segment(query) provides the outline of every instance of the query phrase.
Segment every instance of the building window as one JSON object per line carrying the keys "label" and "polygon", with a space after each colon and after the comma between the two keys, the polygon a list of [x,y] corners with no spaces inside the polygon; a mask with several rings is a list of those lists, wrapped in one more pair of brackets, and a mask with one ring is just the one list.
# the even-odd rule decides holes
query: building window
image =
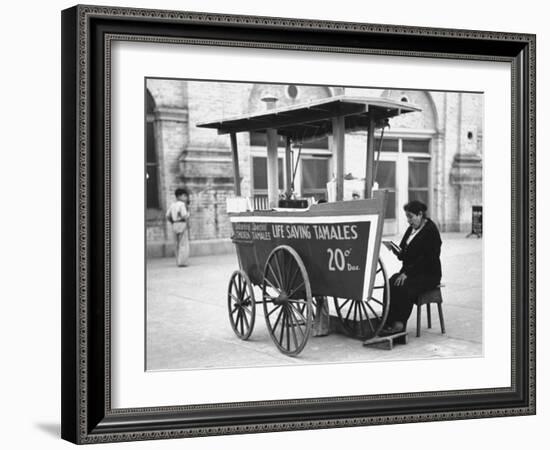
{"label": "building window", "polygon": [[429,197],[428,193],[429,189],[429,160],[423,159],[416,159],[410,158],[408,165],[408,191],[409,201],[416,200],[420,201],[427,205],[429,201]]}
{"label": "building window", "polygon": [[[267,183],[267,157],[253,157],[253,186],[255,191],[259,191],[263,190],[267,191],[268,188]],[[284,180],[283,165],[283,159],[278,157],[278,167],[279,189],[283,189]]]}
{"label": "building window", "polygon": [[378,189],[384,189],[388,191],[388,195],[385,213],[385,219],[396,219],[396,162],[392,161],[379,161],[376,172],[376,178],[375,180],[378,185]]}
{"label": "building window", "polygon": [[423,153],[430,154],[430,140],[424,139],[403,139],[403,152],[408,153]]}
{"label": "building window", "polygon": [[[258,157],[254,156],[252,159],[252,178],[253,200],[253,206],[255,210],[262,210],[269,209],[268,196],[267,173],[267,157]],[[278,158],[278,187],[280,190],[284,189],[284,177],[283,158]]]}
{"label": "building window", "polygon": [[146,90],[146,164],[146,208],[151,209],[160,209],[159,188],[159,172],[157,152],[155,136],[155,130],[154,115],[155,105],[154,100],[148,90]]}
{"label": "building window", "polygon": [[[382,141],[381,153],[382,152],[398,152],[399,148],[399,139],[385,138]],[[380,140],[379,138],[375,138],[375,152],[377,152],[380,147]]]}
{"label": "building window", "polygon": [[329,180],[329,159],[326,157],[302,157],[301,161],[302,173],[301,193],[303,197],[314,197],[316,201],[322,198],[327,199],[327,190],[326,186]]}

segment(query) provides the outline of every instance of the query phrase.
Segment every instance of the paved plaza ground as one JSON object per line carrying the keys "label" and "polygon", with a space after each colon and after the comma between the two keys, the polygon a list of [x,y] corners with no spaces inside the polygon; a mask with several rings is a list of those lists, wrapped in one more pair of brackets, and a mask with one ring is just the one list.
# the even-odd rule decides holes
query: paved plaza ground
{"label": "paved plaza ground", "polygon": [[[416,338],[416,307],[408,323],[409,344],[395,346],[392,350],[364,347],[360,341],[335,333],[322,337],[311,337],[299,357],[288,357],[279,352],[268,333],[261,307],[257,308],[256,325],[249,340],[243,341],[235,336],[229,322],[227,308],[227,287],[230,276],[238,266],[236,253],[191,258],[189,267],[177,268],[173,258],[149,259],[147,265],[147,295],[146,352],[147,370],[166,370],[183,369],[274,366],[302,364],[463,357],[482,357],[482,320],[483,316],[482,287],[482,239],[465,238],[464,234],[444,233],[441,259],[443,271],[443,309],[447,334],[441,334],[436,306],[432,306],[432,329],[426,329],[426,311],[423,311],[422,337]],[[390,275],[400,269],[400,262],[383,247],[381,256]],[[262,295],[256,290],[258,300]]]}

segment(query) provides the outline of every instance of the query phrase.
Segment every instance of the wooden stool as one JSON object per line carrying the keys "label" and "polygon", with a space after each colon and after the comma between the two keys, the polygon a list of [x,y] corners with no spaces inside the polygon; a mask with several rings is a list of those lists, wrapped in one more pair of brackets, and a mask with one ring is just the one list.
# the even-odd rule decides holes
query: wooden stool
{"label": "wooden stool", "polygon": [[439,319],[442,333],[445,334],[445,328],[442,307],[442,298],[441,289],[444,285],[440,284],[435,288],[420,295],[419,296],[416,302],[417,310],[417,331],[416,336],[420,338],[421,330],[421,309],[422,305],[426,305],[427,311],[428,324],[428,328],[431,328],[431,304],[436,302],[438,309],[439,315]]}

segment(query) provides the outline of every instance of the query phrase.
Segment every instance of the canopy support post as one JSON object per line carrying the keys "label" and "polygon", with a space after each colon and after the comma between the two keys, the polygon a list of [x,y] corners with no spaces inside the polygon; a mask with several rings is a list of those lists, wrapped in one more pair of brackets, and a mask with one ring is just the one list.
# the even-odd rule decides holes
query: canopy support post
{"label": "canopy support post", "polygon": [[235,194],[237,196],[241,196],[240,175],[239,170],[238,149],[237,142],[236,133],[232,132],[234,133],[230,133],[231,148],[232,152],[233,168],[234,172]]}
{"label": "canopy support post", "polygon": [[335,158],[336,166],[335,170],[336,174],[336,201],[342,201],[344,196],[344,165],[345,157],[344,159],[345,149],[345,120],[344,116],[339,116],[332,119],[333,141],[333,145],[336,152]]}
{"label": "canopy support post", "polygon": [[269,207],[274,208],[278,207],[279,194],[278,185],[279,187],[278,179],[279,181],[278,172],[278,137],[276,129],[267,129],[267,165],[268,199]]}
{"label": "canopy support post", "polygon": [[285,188],[286,198],[290,198],[292,194],[292,175],[293,169],[292,171],[291,150],[291,140],[289,136],[286,137],[285,160]]}
{"label": "canopy support post", "polygon": [[375,131],[375,120],[371,111],[369,114],[369,120],[367,138],[366,170],[365,179],[364,198],[368,199],[372,197],[372,189],[374,181],[373,177],[374,175],[374,149],[375,139],[374,135]]}

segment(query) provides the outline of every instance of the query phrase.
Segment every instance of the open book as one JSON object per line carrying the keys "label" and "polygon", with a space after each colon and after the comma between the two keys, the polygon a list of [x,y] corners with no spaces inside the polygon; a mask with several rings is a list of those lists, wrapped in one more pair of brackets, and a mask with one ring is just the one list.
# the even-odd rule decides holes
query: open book
{"label": "open book", "polygon": [[382,241],[383,244],[391,251],[398,254],[401,253],[401,249],[395,242],[391,241]]}

